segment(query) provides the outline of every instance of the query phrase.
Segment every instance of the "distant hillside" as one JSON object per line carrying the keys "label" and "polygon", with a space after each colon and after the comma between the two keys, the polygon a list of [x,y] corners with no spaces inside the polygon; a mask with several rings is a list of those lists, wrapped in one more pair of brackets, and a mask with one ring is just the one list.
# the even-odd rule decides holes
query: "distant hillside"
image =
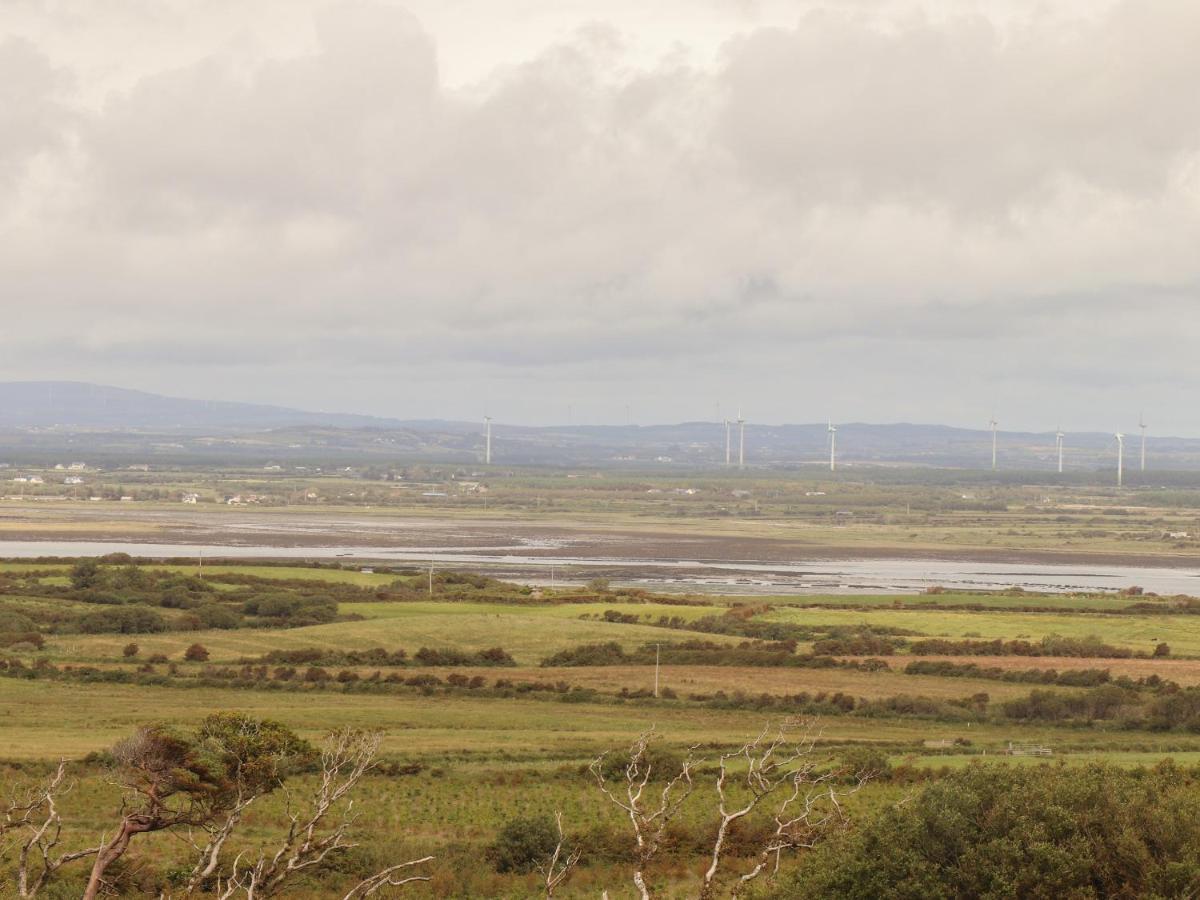
{"label": "distant hillside", "polygon": [[[405,421],[358,415],[312,412],[271,406],[171,398],[144,392],[72,382],[0,383],[0,453],[9,459],[33,460],[73,449],[118,458],[232,461],[334,460],[483,462],[483,423],[435,420]],[[519,426],[493,422],[493,461],[497,464],[676,468],[722,466],[725,459],[725,427],[719,422],[698,422],[637,426]],[[991,433],[983,429],[964,429],[940,425],[843,423],[838,426],[838,458],[841,466],[930,466],[989,471],[991,461]],[[817,470],[828,467],[829,437],[825,423],[772,425],[746,423],[745,435],[746,465]],[[998,459],[1000,470],[1053,472],[1057,465],[1053,433],[999,432]],[[1116,469],[1116,442],[1108,433],[1067,433],[1066,470],[1076,472]],[[1148,442],[1149,471],[1200,470],[1200,440],[1152,436]],[[1131,433],[1126,442],[1126,472],[1133,476],[1139,465],[1140,435]],[[734,425],[731,435],[732,462],[737,460],[738,434]]]}
{"label": "distant hillside", "polygon": [[318,413],[265,405],[175,398],[145,392],[78,382],[0,382],[0,427],[63,427],[125,429],[165,428],[264,429],[302,425],[350,428],[395,425],[394,421],[367,416],[336,413]]}

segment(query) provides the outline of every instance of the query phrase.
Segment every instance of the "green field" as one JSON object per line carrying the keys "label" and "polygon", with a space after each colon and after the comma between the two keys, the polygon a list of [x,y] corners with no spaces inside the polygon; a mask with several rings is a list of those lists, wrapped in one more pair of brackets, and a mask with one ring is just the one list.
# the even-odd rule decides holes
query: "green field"
{"label": "green field", "polygon": [[[217,709],[277,720],[312,742],[343,725],[382,731],[381,762],[403,774],[371,776],[360,806],[369,861],[397,853],[435,853],[435,880],[410,895],[437,897],[526,897],[537,895],[535,876],[496,871],[484,858],[498,831],[513,819],[561,811],[573,829],[600,828],[619,833],[622,820],[600,798],[585,773],[586,762],[654,727],[674,753],[694,745],[705,758],[751,738],[765,726],[802,716],[819,721],[818,755],[829,767],[857,748],[874,748],[908,779],[978,763],[1030,766],[1045,760],[1003,756],[1009,743],[1050,747],[1055,765],[1103,761],[1135,768],[1172,756],[1182,765],[1200,764],[1200,733],[1184,723],[1152,728],[1129,716],[1156,703],[1155,687],[1124,689],[1122,713],[1096,717],[1083,711],[1094,688],[989,677],[903,674],[904,655],[889,657],[890,668],[750,662],[755,652],[790,653],[776,644],[756,642],[753,629],[787,624],[814,634],[902,629],[924,637],[1038,639],[1046,635],[1095,636],[1107,643],[1149,653],[1159,639],[1169,641],[1172,659],[1074,660],[1066,669],[1133,671],[1196,682],[1187,656],[1200,656],[1200,616],[1119,613],[1129,598],[949,594],[895,597],[715,598],[687,604],[618,593],[533,592],[483,580],[440,581],[432,598],[423,593],[426,576],[245,564],[206,567],[207,582],[188,580],[189,567],[103,568],[96,586],[80,589],[69,566],[37,579],[44,567],[5,565],[0,611],[41,628],[44,648],[20,641],[0,657],[0,771],[15,782],[59,756],[77,761],[78,789],[66,804],[72,841],[80,841],[108,825],[117,798],[107,781],[104,752],[139,726],[155,722],[186,731]],[[540,667],[542,659],[560,651],[613,642],[629,654],[646,644],[673,645],[683,640],[707,648],[692,662],[655,666],[644,662]],[[470,655],[496,646],[511,655],[513,665],[372,663],[352,654],[425,647]],[[619,854],[586,863],[560,897],[626,896],[627,878]],[[77,625],[127,609],[156,609],[166,630],[150,633],[83,633]],[[273,597],[276,603],[328,602],[323,623],[295,625],[249,612]],[[666,896],[688,896],[698,860],[680,849],[655,870]],[[137,863],[156,871],[186,863],[180,843],[159,835],[137,844]],[[275,795],[250,815],[241,847],[268,840],[283,820],[282,800]],[[850,807],[865,816],[912,791],[901,779],[870,784]],[[1064,706],[1051,719],[1009,716],[1034,690]],[[315,900],[350,876],[334,871],[297,884],[291,896]],[[1024,672],[1061,664],[1028,656],[981,661],[987,667]],[[243,664],[275,650],[317,654],[294,666]],[[703,830],[712,810],[711,795],[690,805],[681,827]],[[220,608],[228,627],[198,629],[188,623],[202,610]],[[186,649],[202,645],[208,660],[184,661]],[[933,608],[932,603],[979,605],[975,610]],[[813,641],[803,640],[794,654],[806,658]],[[719,631],[689,630],[700,618]],[[1044,612],[1014,611],[1013,605],[1044,607]],[[656,677],[663,696],[651,697]]]}

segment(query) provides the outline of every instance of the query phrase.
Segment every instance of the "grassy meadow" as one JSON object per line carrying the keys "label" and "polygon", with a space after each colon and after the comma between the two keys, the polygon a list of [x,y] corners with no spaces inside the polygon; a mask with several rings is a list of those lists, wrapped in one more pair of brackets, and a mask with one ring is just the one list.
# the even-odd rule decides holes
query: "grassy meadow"
{"label": "grassy meadow", "polygon": [[[120,798],[107,776],[108,749],[139,727],[156,722],[187,733],[217,710],[277,721],[314,744],[334,728],[351,727],[381,731],[380,770],[364,780],[358,819],[361,843],[342,866],[300,878],[287,896],[330,897],[381,860],[433,853],[432,881],[404,890],[405,897],[538,897],[537,874],[497,869],[491,847],[508,824],[562,811],[567,831],[594,848],[557,897],[632,896],[622,822],[588,778],[586,764],[654,727],[667,753],[693,747],[707,760],[750,739],[770,723],[816,721],[816,757],[831,768],[866,748],[888,768],[850,801],[849,811],[866,816],[947,772],[971,765],[1046,765],[1044,758],[1006,756],[1009,745],[1045,747],[1057,763],[1150,766],[1169,756],[1186,767],[1200,764],[1200,729],[1176,707],[1200,682],[1200,618],[1179,605],[1136,609],[1130,597],[957,594],[883,597],[668,597],[601,586],[536,591],[475,576],[438,575],[431,597],[425,573],[243,564],[206,565],[202,581],[191,567],[129,564],[118,559],[81,573],[78,566],[10,563],[0,568],[0,729],[0,774],[9,792],[65,757],[79,786],[64,804],[64,839],[75,847],[109,826]],[[710,789],[697,792],[654,876],[663,896],[690,896],[714,802]],[[1036,643],[1056,634],[1126,657],[913,654],[924,639]],[[169,889],[171,873],[189,860],[180,842],[160,833],[135,844],[130,860],[143,874],[118,888],[129,897]],[[236,844],[245,850],[268,845],[284,818],[282,798],[272,794],[255,808]],[[942,662],[948,668],[908,675],[914,661]],[[71,896],[72,877],[64,874],[60,896]],[[655,645],[667,660],[655,670]],[[184,658],[198,644],[205,658]]]}

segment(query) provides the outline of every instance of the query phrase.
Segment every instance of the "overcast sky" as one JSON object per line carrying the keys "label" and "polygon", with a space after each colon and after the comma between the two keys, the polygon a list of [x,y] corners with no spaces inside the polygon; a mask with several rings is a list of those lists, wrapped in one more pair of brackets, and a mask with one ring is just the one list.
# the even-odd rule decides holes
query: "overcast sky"
{"label": "overcast sky", "polygon": [[78,379],[174,394],[406,417],[478,418],[527,422],[661,422],[744,413],[752,422],[913,421],[983,426],[993,410],[1004,428],[1133,429],[1143,406],[1153,432],[1200,435],[1200,5],[1191,0],[1123,2],[774,2],[766,0],[444,0],[327,3],[305,0],[3,0],[0,12],[0,380]]}

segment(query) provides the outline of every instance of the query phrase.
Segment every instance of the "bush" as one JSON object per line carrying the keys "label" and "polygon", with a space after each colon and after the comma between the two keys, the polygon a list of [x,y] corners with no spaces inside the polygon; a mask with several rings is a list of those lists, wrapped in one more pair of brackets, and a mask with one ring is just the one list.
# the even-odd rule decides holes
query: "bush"
{"label": "bush", "polygon": [[1150,771],[1130,771],[1105,765],[1020,767],[974,766],[949,774],[926,787],[912,802],[887,806],[855,830],[821,846],[807,856],[803,867],[767,896],[774,898],[866,898],[1037,897],[1193,897],[1200,888],[1200,871],[1193,862],[1200,854],[1200,791],[1191,777],[1167,762]]}
{"label": "bush", "polygon": [[145,633],[155,633],[165,631],[167,627],[165,620],[155,611],[138,605],[122,606],[97,611],[81,617],[78,623],[79,630],[85,633],[120,633],[124,634]]}
{"label": "bush", "polygon": [[194,643],[187,648],[184,653],[184,659],[193,662],[206,662],[210,657],[209,651],[202,645],[198,643]]}
{"label": "bush", "polygon": [[241,616],[236,612],[225,606],[215,603],[209,603],[195,609],[194,614],[205,628],[218,629],[238,629],[243,623]]}
{"label": "bush", "polygon": [[842,754],[841,761],[844,768],[847,780],[854,781],[861,777],[869,778],[874,781],[885,781],[890,777],[892,769],[890,762],[885,754],[877,748],[865,746],[850,747]]}
{"label": "bush", "polygon": [[73,568],[70,576],[72,585],[76,590],[82,590],[94,587],[100,582],[100,567],[95,560],[88,559],[77,563]]}
{"label": "bush", "polygon": [[34,649],[42,649],[46,643],[44,638],[38,631],[29,631],[27,632],[10,632],[0,633],[0,648],[7,648],[14,649],[19,646],[28,646]]}
{"label": "bush", "polygon": [[496,871],[503,873],[525,873],[533,870],[537,864],[550,856],[558,842],[556,822],[548,815],[534,815],[510,820],[502,826],[495,841],[488,850],[488,855]]}

